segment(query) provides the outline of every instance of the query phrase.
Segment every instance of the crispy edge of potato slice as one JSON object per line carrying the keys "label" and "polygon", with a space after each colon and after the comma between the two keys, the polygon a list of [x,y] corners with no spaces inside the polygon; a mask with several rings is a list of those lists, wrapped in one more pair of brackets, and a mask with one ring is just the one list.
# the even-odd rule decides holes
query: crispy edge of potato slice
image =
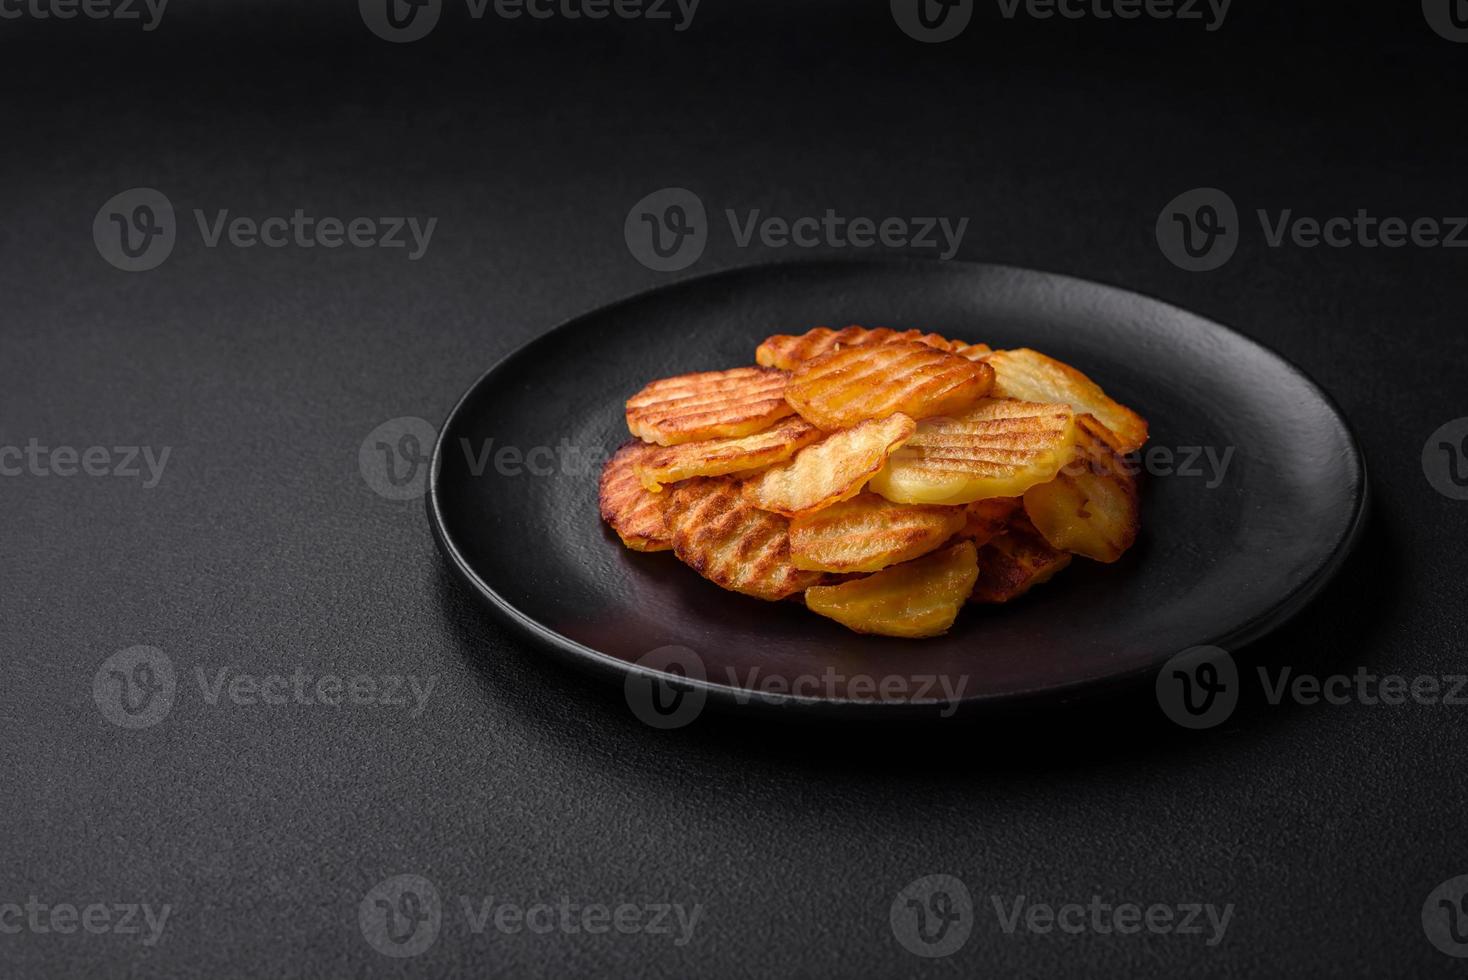
{"label": "crispy edge of potato slice", "polygon": [[1148,439],[1148,423],[1141,415],[1109,397],[1099,384],[1072,365],[1029,348],[1015,348],[984,355],[982,359],[996,370],[996,376],[992,390],[995,396],[1031,401],[1067,402],[1078,414],[1090,413],[1109,428],[1121,440],[1121,453],[1130,453],[1140,448]]}
{"label": "crispy edge of potato slice", "polygon": [[807,608],[856,632],[913,639],[940,635],[950,629],[979,577],[977,550],[971,541],[964,541],[905,563],[891,566],[863,578],[835,586],[813,586],[805,592]]}
{"label": "crispy edge of potato slice", "polygon": [[635,464],[636,473],[649,492],[660,493],[664,485],[701,476],[738,475],[742,477],[752,476],[770,466],[784,461],[801,449],[821,439],[825,433],[799,417],[790,417],[777,422],[772,428],[736,439],[714,439],[663,447],[650,447],[651,451]]}
{"label": "crispy edge of potato slice", "polygon": [[875,494],[861,493],[849,499],[792,520],[790,531],[792,561],[798,568],[835,573],[874,572],[886,567],[912,560],[939,548],[963,527],[968,517],[964,508],[895,504]]}
{"label": "crispy edge of potato slice", "polygon": [[1002,604],[1016,599],[1049,580],[1070,565],[1073,557],[1070,553],[1053,549],[1022,513],[1016,515],[1009,528],[979,549],[980,572],[970,598],[971,602],[983,604]]}
{"label": "crispy edge of potato slice", "polygon": [[1077,417],[1077,456],[1053,481],[1030,488],[1023,497],[1026,514],[1037,531],[1052,547],[1105,563],[1116,562],[1134,543],[1140,529],[1139,494],[1135,475],[1122,456],[1120,439],[1091,414],[1083,414]]}
{"label": "crispy edge of potato slice", "polygon": [[[897,503],[962,505],[990,498],[1022,495],[1030,486],[1052,480],[1075,456],[1075,412],[1066,404],[1021,402],[1010,399],[986,398],[963,416],[925,420],[899,451],[893,453],[884,467],[870,482],[871,490]],[[999,466],[1006,457],[1014,461],[1010,469],[1000,472]],[[1036,420],[1026,429],[1023,425],[1029,420]]]}
{"label": "crispy edge of potato slice", "polygon": [[706,579],[724,589],[768,601],[777,601],[802,591],[821,580],[820,574],[795,568],[790,561],[787,519],[755,508],[744,502],[738,482],[727,477],[697,478],[676,484],[667,494],[664,515],[676,557]]}
{"label": "crispy edge of potato slice", "polygon": [[971,361],[945,350],[919,342],[902,341],[833,350],[800,365],[792,374],[785,397],[799,415],[828,432],[848,428],[862,421],[900,413],[915,419],[960,414],[972,408],[989,392],[994,380],[993,369],[983,361]]}
{"label": "crispy edge of potato slice", "polygon": [[746,500],[753,506],[790,518],[810,513],[856,495],[874,474],[881,470],[892,451],[903,444],[916,429],[916,423],[908,416],[898,413],[882,419],[869,419],[855,426],[831,434],[821,441],[806,447],[789,460],[770,468],[744,484],[743,491]]}
{"label": "crispy edge of potato slice", "polygon": [[719,371],[697,372],[652,381],[625,402],[625,419],[631,433],[646,442],[666,446],[722,438],[738,438],[763,431],[794,411],[783,397],[789,374],[774,369],[748,366]]}
{"label": "crispy edge of potato slice", "polygon": [[598,483],[598,504],[600,516],[618,535],[625,546],[633,550],[651,552],[671,550],[673,545],[664,520],[662,503],[642,485],[635,472],[636,461],[653,448],[635,439],[623,445],[604,464]]}

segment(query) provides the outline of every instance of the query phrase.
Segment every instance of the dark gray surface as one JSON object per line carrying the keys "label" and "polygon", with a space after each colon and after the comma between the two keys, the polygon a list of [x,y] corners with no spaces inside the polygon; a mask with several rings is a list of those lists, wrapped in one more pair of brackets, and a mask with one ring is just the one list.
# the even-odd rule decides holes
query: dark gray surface
{"label": "dark gray surface", "polygon": [[[393,48],[367,34],[351,5],[180,4],[151,35],[114,24],[0,22],[0,444],[170,446],[173,454],[158,488],[119,478],[1,478],[0,616],[9,664],[0,701],[0,901],[169,903],[174,911],[156,948],[121,935],[0,935],[0,971],[8,976],[641,975],[1450,975],[1463,967],[1431,946],[1418,916],[1433,887],[1468,870],[1463,707],[1269,707],[1254,681],[1227,725],[1198,735],[1171,726],[1147,698],[991,728],[832,733],[710,717],[677,734],[645,729],[609,689],[551,665],[481,613],[440,567],[419,500],[386,501],[359,474],[358,446],[381,421],[414,414],[437,422],[486,365],[565,318],[670,278],[637,265],[621,239],[627,209],[650,190],[683,184],[718,211],[970,216],[962,257],[1056,270],[1149,293],[1235,327],[1286,354],[1334,395],[1358,430],[1373,476],[1376,508],[1363,548],[1320,602],[1245,659],[1319,674],[1462,672],[1464,507],[1431,489],[1419,463],[1425,440],[1462,414],[1464,252],[1266,248],[1255,222],[1231,263],[1213,274],[1184,274],[1159,253],[1152,228],[1164,203],[1192,186],[1224,187],[1241,207],[1419,217],[1468,213],[1459,101],[1468,51],[1429,32],[1414,4],[1294,12],[1237,5],[1225,27],[1005,21],[986,12],[960,41],[921,47],[896,31],[884,5],[707,3],[690,31],[618,22],[572,28],[450,20],[420,44]],[[102,201],[140,184],[162,188],[180,209],[439,216],[430,253],[205,249],[193,230],[158,271],[127,276],[100,260],[89,227]],[[192,672],[224,666],[246,672],[419,673],[438,683],[420,718],[375,708],[209,706]],[[456,908],[459,894],[507,902],[702,902],[705,917],[686,947],[657,936],[471,935]],[[989,894],[1048,902],[1235,903],[1234,923],[1216,948],[1195,936],[1005,935],[987,905]],[[358,930],[358,903],[377,882],[400,872],[426,875],[449,900],[451,920],[428,953],[400,963],[379,956]],[[887,912],[906,883],[937,871],[962,877],[980,904],[972,938],[951,958],[919,961],[894,939]],[[163,648],[182,675],[177,705],[157,727],[128,732],[107,722],[92,699],[92,677],[107,656],[140,643]],[[735,247],[724,230],[689,275],[790,254]]]}

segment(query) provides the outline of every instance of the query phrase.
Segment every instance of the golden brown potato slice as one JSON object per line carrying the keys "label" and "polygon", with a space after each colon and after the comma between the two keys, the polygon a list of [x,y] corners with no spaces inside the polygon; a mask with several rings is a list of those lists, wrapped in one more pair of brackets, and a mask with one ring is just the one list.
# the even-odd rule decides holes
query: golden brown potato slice
{"label": "golden brown potato slice", "polygon": [[816,613],[831,618],[857,632],[909,638],[932,637],[949,630],[979,576],[975,545],[966,541],[921,558],[887,568],[863,578],[839,585],[811,587],[805,593],[807,606]]}
{"label": "golden brown potato slice", "polygon": [[987,393],[992,383],[991,369],[982,362],[974,362],[920,342],[903,341],[835,350],[800,365],[791,376],[785,398],[801,416],[828,432],[851,427],[862,421],[901,413],[915,419],[964,413]]}
{"label": "golden brown potato slice", "polygon": [[862,493],[850,499],[793,520],[790,531],[792,558],[796,567],[833,573],[874,572],[891,565],[911,560],[938,548],[963,527],[968,515],[963,508],[894,504],[874,494]]}
{"label": "golden brown potato slice", "polygon": [[839,331],[824,327],[817,327],[801,335],[772,335],[757,347],[756,358],[759,365],[790,371],[807,361],[838,348],[847,348],[901,341],[920,342],[939,349],[951,350],[951,342],[938,335],[914,329],[899,332],[888,328],[866,328],[858,326],[849,326]]}
{"label": "golden brown potato slice", "polygon": [[962,537],[971,540],[978,546],[982,546],[1005,530],[1011,519],[1022,505],[1022,498],[1014,497],[998,497],[973,502],[964,507],[965,523],[958,533]]}
{"label": "golden brown potato slice", "polygon": [[666,447],[654,447],[637,462],[636,471],[644,486],[654,493],[660,492],[663,484],[677,482],[699,476],[717,476],[735,473],[746,475],[787,459],[800,449],[822,438],[824,433],[797,416],[782,420],[770,429],[743,438],[709,440]]}
{"label": "golden brown potato slice", "polygon": [[1024,495],[1024,508],[1031,522],[1052,547],[1107,563],[1116,561],[1133,544],[1140,529],[1138,492],[1135,476],[1120,455],[1121,441],[1089,413],[1077,417],[1077,456],[1053,481],[1030,488]]}
{"label": "golden brown potato slice", "polygon": [[979,603],[1004,603],[1020,596],[1035,586],[1047,581],[1071,563],[1072,555],[1052,548],[1038,532],[1021,516],[1017,516],[1008,529],[979,549],[979,576],[970,600]]}
{"label": "golden brown potato slice", "polygon": [[789,517],[811,512],[854,496],[885,463],[890,453],[914,433],[917,424],[905,415],[898,414],[879,419],[872,419],[833,434],[801,450],[789,461],[772,467],[748,481],[744,487],[745,498],[753,506]]}
{"label": "golden brown potato slice", "polygon": [[599,480],[599,504],[601,516],[616,532],[626,546],[638,551],[661,551],[671,549],[672,543],[664,522],[662,503],[641,484],[634,467],[654,448],[640,442],[629,442],[618,450],[605,464]]}
{"label": "golden brown potato slice", "polygon": [[629,430],[644,441],[666,446],[718,438],[738,438],[764,430],[794,411],[783,398],[789,375],[781,371],[755,367],[744,367],[723,371],[695,373],[654,381],[626,402],[626,416]]}
{"label": "golden brown potato slice", "polygon": [[957,418],[933,418],[920,424],[916,433],[889,459],[885,467],[871,480],[870,488],[893,502],[956,505],[995,497],[1020,496],[1033,485],[1050,481],[1073,458],[1075,439],[1074,412],[1066,405],[987,399]]}
{"label": "golden brown potato slice", "polygon": [[996,351],[983,359],[997,372],[992,392],[993,396],[1041,402],[1060,402],[1068,404],[1078,413],[1091,413],[1119,438],[1122,453],[1134,452],[1146,442],[1148,431],[1147,422],[1138,414],[1109,398],[1100,387],[1083,373],[1067,364],[1030,349],[1021,349]]}
{"label": "golden brown potato slice", "polygon": [[806,589],[820,580],[820,573],[799,570],[791,563],[787,519],[755,508],[742,499],[738,482],[727,478],[698,478],[675,485],[659,497],[667,497],[664,515],[676,556],[704,577],[723,588],[773,602]]}

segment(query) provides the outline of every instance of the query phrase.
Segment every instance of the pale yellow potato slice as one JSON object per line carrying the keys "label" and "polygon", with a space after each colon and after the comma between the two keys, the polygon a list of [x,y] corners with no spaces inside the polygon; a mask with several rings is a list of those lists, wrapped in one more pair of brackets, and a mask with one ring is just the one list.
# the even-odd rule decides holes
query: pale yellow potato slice
{"label": "pale yellow potato slice", "polygon": [[951,547],[844,584],[807,588],[805,595],[807,606],[813,611],[841,623],[856,632],[907,638],[933,637],[949,630],[973,588],[979,573],[975,546],[966,540]]}
{"label": "pale yellow potato slice", "polygon": [[1075,450],[1075,418],[1068,405],[986,399],[960,417],[925,420],[870,483],[870,489],[894,502],[951,505],[965,504],[989,498],[1019,496],[1034,485],[1051,481],[1071,459]]}
{"label": "pale yellow potato slice", "polygon": [[1148,431],[1147,421],[1135,412],[1110,398],[1094,381],[1072,366],[1028,348],[996,351],[982,359],[997,372],[992,391],[993,396],[1039,402],[1061,402],[1069,405],[1078,413],[1090,413],[1118,437],[1121,453],[1133,452],[1146,442]]}

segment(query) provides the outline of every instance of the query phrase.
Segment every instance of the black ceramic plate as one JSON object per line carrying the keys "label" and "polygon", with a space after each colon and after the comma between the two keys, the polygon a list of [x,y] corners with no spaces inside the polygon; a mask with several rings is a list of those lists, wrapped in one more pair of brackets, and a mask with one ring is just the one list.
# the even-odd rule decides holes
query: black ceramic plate
{"label": "black ceramic plate", "polygon": [[[892,714],[945,697],[941,678],[965,706],[1071,695],[1107,682],[1144,678],[1175,653],[1203,644],[1234,650],[1279,625],[1313,596],[1340,565],[1360,527],[1367,479],[1354,437],[1329,398],[1295,367],[1236,332],[1160,302],[1107,286],[1039,272],[973,264],[895,261],[764,266],[685,281],[580,317],[511,354],[473,385],[445,422],[435,451],[429,497],[430,524],[454,568],[475,591],[552,650],[595,668],[646,677],[645,654],[670,645],[694,651],[694,686],[716,699]],[[1076,365],[1151,421],[1150,457],[1143,458],[1143,531],[1134,549],[1112,566],[1079,559],[1052,582],[1006,607],[968,607],[948,635],[918,642],[856,635],[792,602],[767,603],[717,589],[668,554],[628,552],[598,518],[596,461],[627,439],[623,401],[653,378],[752,363],[755,345],[772,333],[851,323],[920,329],[996,347],[1031,346]]]}

